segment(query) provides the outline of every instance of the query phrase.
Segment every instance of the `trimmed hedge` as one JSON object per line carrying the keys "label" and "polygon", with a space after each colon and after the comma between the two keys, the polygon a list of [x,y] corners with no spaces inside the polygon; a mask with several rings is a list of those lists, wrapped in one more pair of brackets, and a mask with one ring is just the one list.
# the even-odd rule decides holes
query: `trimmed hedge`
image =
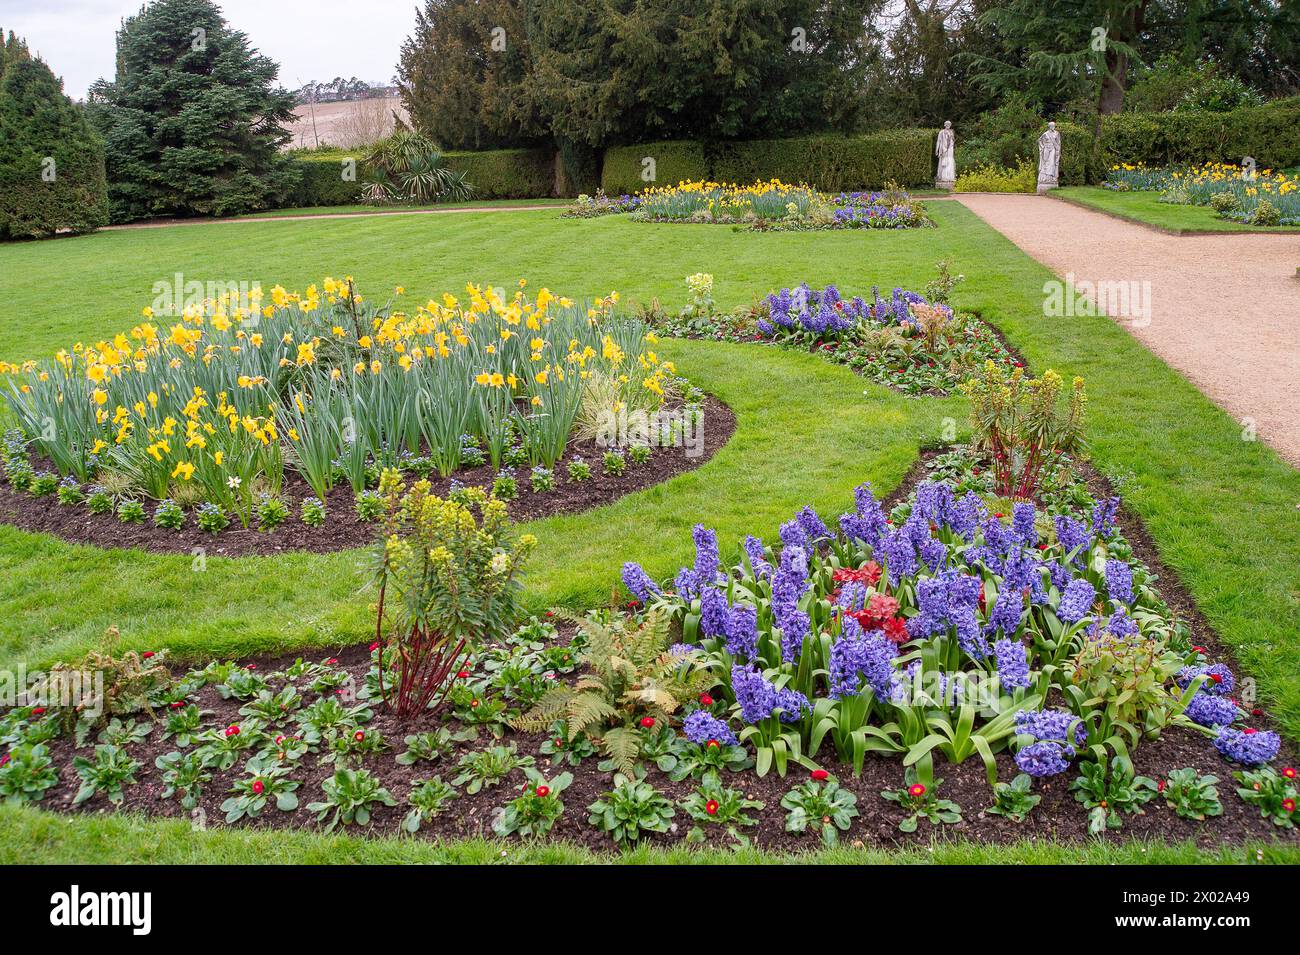
{"label": "trimmed hedge", "polygon": [[[553,189],[553,154],[547,150],[510,149],[478,152],[445,152],[444,156],[451,167],[464,172],[474,188],[473,198],[482,199],[550,197]],[[361,200],[361,164],[364,153],[333,149],[291,153],[294,164],[302,173],[298,186],[290,193],[286,201],[289,208],[358,204]],[[357,161],[356,180],[348,181],[343,178],[343,164],[348,158]]]}
{"label": "trimmed hedge", "polygon": [[638,191],[648,185],[640,179],[643,156],[656,159],[656,184],[672,185],[681,180],[706,179],[737,184],[776,178],[791,183],[807,183],[827,192],[880,187],[892,180],[908,188],[931,184],[934,176],[933,149],[936,131],[923,129],[903,129],[856,136],[821,135],[796,138],[703,144],[689,141],[655,143],[610,149],[606,154],[602,184],[607,194]]}
{"label": "trimmed hedge", "polygon": [[823,135],[780,140],[765,140],[720,144],[712,166],[712,179],[739,184],[774,178],[793,183],[806,183],[826,192],[882,187],[891,181],[907,187],[933,184],[935,164],[933,152],[937,131],[925,129],[901,129],[850,137]]}
{"label": "trimmed hedge", "polygon": [[[300,180],[285,200],[287,208],[347,205],[360,203],[360,170],[361,156],[340,150],[323,150],[318,151],[290,154],[295,166],[301,173]],[[344,178],[344,164],[348,159],[356,160],[355,177],[351,182]]]}
{"label": "trimmed hedge", "polygon": [[1200,112],[1132,113],[1109,116],[1103,120],[1101,138],[1101,160],[1105,168],[1114,163],[1144,163],[1155,166],[1174,165],[1198,165],[1208,161],[1240,163],[1245,156],[1253,157],[1260,168],[1289,168],[1300,164],[1300,96],[1222,113]]}
{"label": "trimmed hedge", "polygon": [[[605,152],[601,180],[602,189],[610,196],[635,193],[652,185],[672,185],[682,181],[690,181],[710,178],[710,168],[702,143],[689,141],[663,141],[646,144],[611,148]],[[654,159],[654,182],[641,178],[646,158]]]}
{"label": "trimmed hedge", "polygon": [[[1082,126],[1069,122],[1057,122],[1057,129],[1061,136],[1061,154],[1059,168],[1059,181],[1062,186],[1083,185],[1099,182],[1104,174],[1105,167],[1092,132]],[[1036,143],[1032,158],[1036,168],[1037,160]]]}
{"label": "trimmed hedge", "polygon": [[477,199],[513,199],[550,197],[553,193],[554,175],[554,154],[548,149],[507,149],[475,152],[444,152],[449,166],[465,173],[467,180],[473,187],[473,197]]}

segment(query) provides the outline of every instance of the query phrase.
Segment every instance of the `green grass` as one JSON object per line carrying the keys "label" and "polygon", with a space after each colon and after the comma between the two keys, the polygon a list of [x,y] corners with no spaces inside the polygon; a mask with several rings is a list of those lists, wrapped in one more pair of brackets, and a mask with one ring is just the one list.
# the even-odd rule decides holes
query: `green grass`
{"label": "green grass", "polygon": [[1161,203],[1157,192],[1136,192],[1120,193],[1100,187],[1077,186],[1055,189],[1051,195],[1131,221],[1178,234],[1251,233],[1300,233],[1300,227],[1262,228],[1219,218],[1212,208],[1202,206]]}
{"label": "green grass", "polygon": [[560,842],[523,843],[473,839],[441,844],[420,839],[331,835],[302,831],[260,831],[248,829],[193,830],[187,820],[151,820],[126,815],[68,816],[0,805],[0,865],[43,864],[499,864],[503,863],[568,865],[597,863],[647,865],[716,864],[818,864],[841,865],[900,864],[1076,864],[1117,865],[1150,864],[1300,864],[1300,847],[1265,843],[1201,850],[1191,843],[1095,842],[1079,845],[1034,841],[999,846],[965,842],[936,841],[929,847],[896,851],[844,848],[775,855],[756,850],[723,850],[680,847],[600,853]]}
{"label": "green grass", "polygon": [[[669,308],[682,304],[684,275],[712,271],[719,304],[737,306],[784,284],[836,282],[844,292],[866,292],[872,283],[922,288],[941,257],[966,276],[955,301],[995,322],[1034,367],[1087,378],[1093,461],[1122,485],[1127,504],[1143,518],[1165,561],[1189,590],[1291,738],[1300,740],[1300,532],[1300,475],[1262,443],[1242,441],[1239,425],[1107,318],[1045,319],[1042,288],[1050,273],[956,202],[929,206],[938,228],[897,232],[752,234],[723,227],[641,224],[619,217],[574,221],[527,213],[270,222],[236,230],[217,225],[104,233],[75,239],[0,246],[0,272],[8,278],[0,307],[0,356],[12,360],[48,352],[75,339],[106,335],[134,323],[153,283],[181,269],[188,277],[249,279],[298,288],[327,274],[354,274],[372,296],[401,283],[415,296],[460,289],[469,280],[507,284],[519,276],[575,297],[620,290],[628,301],[659,297]],[[850,506],[852,486],[867,478],[883,493],[895,487],[923,444],[940,441],[945,416],[962,419],[962,400],[906,400],[816,358],[751,346],[674,342],[661,349],[700,385],[729,403],[738,414],[737,436],[703,468],[599,510],[530,524],[543,541],[528,580],[531,605],[583,605],[608,599],[623,559],[640,559],[655,575],[667,575],[690,557],[689,525],[703,520],[732,548],[746,531],[770,537],[797,506],[810,502],[829,518]],[[111,623],[137,648],[167,645],[186,654],[229,654],[363,640],[368,626],[362,552],[210,561],[197,573],[188,557],[94,550],[0,526],[0,667],[77,655]],[[52,821],[74,844],[86,821]],[[232,846],[264,845],[255,834],[231,833]]]}
{"label": "green grass", "polygon": [[[866,402],[861,378],[812,356],[753,346],[666,342],[659,350],[736,411],[737,435],[703,467],[594,511],[533,522],[525,527],[542,541],[527,577],[529,605],[538,610],[560,603],[579,608],[607,601],[623,560],[641,559],[655,576],[670,576],[687,556],[692,523],[706,519],[730,542],[759,527],[770,533],[806,502],[829,514],[849,508],[853,486],[865,478],[891,488],[909,468],[920,436],[939,434],[941,415],[959,413],[951,402],[917,404],[879,388]],[[248,654],[311,644],[337,645],[366,639],[369,594],[360,592],[365,551],[318,555],[299,553],[264,559],[209,559],[199,572],[192,557],[82,547],[0,526],[0,664],[40,664],[77,652],[112,623],[141,648],[165,646],[193,659],[209,653]],[[822,446],[820,470],[808,468],[809,435]]]}
{"label": "green grass", "polygon": [[572,204],[573,200],[560,198],[530,198],[526,199],[480,200],[473,199],[461,202],[445,202],[410,205],[376,206],[364,204],[351,204],[334,206],[300,207],[270,210],[234,217],[234,221],[252,220],[279,217],[308,217],[338,214],[398,214],[431,210],[462,209],[483,209],[525,207],[553,207],[562,208]]}

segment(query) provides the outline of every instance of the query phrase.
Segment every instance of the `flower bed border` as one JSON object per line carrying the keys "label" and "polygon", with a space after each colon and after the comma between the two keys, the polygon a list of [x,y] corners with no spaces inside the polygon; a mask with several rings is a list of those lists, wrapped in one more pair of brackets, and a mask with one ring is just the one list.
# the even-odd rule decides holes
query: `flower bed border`
{"label": "flower bed border", "polygon": [[[155,553],[191,554],[199,547],[208,556],[237,557],[295,552],[328,553],[369,545],[380,526],[357,519],[352,488],[345,483],[337,484],[326,500],[326,523],[316,527],[305,526],[300,517],[301,500],[314,496],[309,486],[295,472],[287,472],[281,498],[290,508],[289,520],[268,534],[234,524],[215,535],[199,530],[192,511],[187,511],[185,527],[175,532],[152,524],[152,501],[145,506],[150,515],[143,523],[122,523],[114,513],[91,514],[83,504],[60,505],[53,494],[39,497],[15,489],[0,478],[0,522],[27,532],[49,534],[72,543],[105,548],[138,548]],[[537,494],[530,489],[527,467],[516,468],[519,496],[508,504],[511,518],[520,521],[577,513],[609,504],[628,494],[647,489],[704,465],[735,433],[736,417],[729,407],[711,395],[704,396],[704,449],[700,457],[688,458],[681,448],[654,448],[650,460],[639,466],[629,461],[623,475],[605,475],[600,467],[603,450],[590,440],[574,442],[554,467],[557,489]],[[445,495],[453,482],[490,487],[497,472],[489,465],[459,471],[447,478],[430,475],[433,494]],[[572,482],[567,476],[566,463],[579,456],[591,467],[592,476],[584,482]]]}

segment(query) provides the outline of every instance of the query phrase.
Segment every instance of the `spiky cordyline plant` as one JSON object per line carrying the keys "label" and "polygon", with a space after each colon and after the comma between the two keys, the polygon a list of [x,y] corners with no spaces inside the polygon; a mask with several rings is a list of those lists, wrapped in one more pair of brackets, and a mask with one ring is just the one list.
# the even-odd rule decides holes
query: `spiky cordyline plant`
{"label": "spiky cordyline plant", "polygon": [[561,611],[562,616],[576,623],[588,640],[578,662],[586,668],[573,684],[551,689],[531,711],[511,723],[514,728],[529,732],[546,731],[555,720],[564,720],[570,742],[584,732],[590,739],[599,737],[603,750],[621,771],[631,774],[642,741],[636,722],[646,718],[666,721],[685,701],[695,698],[716,681],[688,657],[670,651],[670,621],[667,615],[652,610],[637,626],[623,619],[608,625]]}

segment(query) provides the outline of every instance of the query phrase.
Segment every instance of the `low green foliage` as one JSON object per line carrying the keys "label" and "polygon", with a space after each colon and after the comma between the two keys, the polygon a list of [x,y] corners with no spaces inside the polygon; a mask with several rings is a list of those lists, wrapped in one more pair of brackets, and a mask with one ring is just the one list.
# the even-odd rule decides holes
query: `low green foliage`
{"label": "low green foliage", "polygon": [[783,796],[780,806],[787,811],[785,826],[786,831],[798,834],[810,831],[816,833],[825,847],[833,847],[838,844],[839,834],[848,830],[854,818],[859,815],[856,794],[842,788],[834,778],[827,778],[824,782],[809,780]]}
{"label": "low green foliage", "polygon": [[749,846],[751,841],[742,829],[757,825],[757,820],[749,813],[764,809],[764,802],[747,798],[741,790],[723,786],[717,772],[709,772],[704,777],[698,788],[684,799],[680,805],[695,823],[686,836],[688,842],[707,842],[709,829],[715,826],[721,828],[737,846]]}
{"label": "low green foliage", "polygon": [[1180,817],[1201,821],[1223,813],[1217,787],[1218,777],[1211,775],[1200,775],[1194,768],[1183,768],[1170,771],[1162,785],[1157,785],[1167,804]]}
{"label": "low green foliage", "polygon": [[9,749],[3,762],[0,766],[0,799],[9,804],[17,804],[23,802],[38,802],[43,799],[46,791],[58,784],[58,774],[49,755],[48,749],[43,743],[31,744],[20,744]]}
{"label": "low green foliage", "polygon": [[921,782],[916,772],[910,768],[905,775],[905,784],[901,788],[882,791],[880,795],[884,800],[897,803],[908,814],[898,825],[899,830],[906,833],[915,832],[920,819],[924,818],[934,826],[961,823],[961,808],[954,801],[938,798],[938,789],[943,780],[934,777],[928,784]]}
{"label": "low green foliage", "polygon": [[331,831],[339,825],[367,826],[371,819],[371,810],[375,805],[396,806],[396,801],[375,776],[365,769],[340,769],[321,783],[325,798],[307,805],[308,811],[316,813],[318,822],[324,822],[328,819],[326,830]]}
{"label": "low green foliage", "polygon": [[672,804],[648,782],[616,776],[614,788],[601,796],[589,806],[589,823],[606,833],[620,846],[626,847],[636,843],[646,832],[666,832],[675,814]]}
{"label": "low green foliage", "polygon": [[533,768],[528,768],[524,770],[529,780],[524,784],[522,794],[507,804],[503,812],[493,825],[493,831],[499,836],[517,835],[525,837],[547,835],[564,811],[564,805],[560,797],[563,792],[573,781],[572,773],[564,772],[549,780]]}
{"label": "low green foliage", "polygon": [[498,745],[464,754],[458,762],[459,773],[452,779],[452,785],[465,787],[465,792],[472,795],[484,788],[498,785],[516,769],[532,767],[534,760],[532,756],[518,754],[515,742],[505,745]]}
{"label": "low green foliage", "polygon": [[403,820],[402,833],[413,834],[418,831],[422,824],[431,820],[441,813],[459,794],[454,786],[443,781],[439,775],[428,780],[416,781],[413,785],[407,800],[411,808]]}
{"label": "low green foliage", "polygon": [[72,802],[75,806],[103,793],[113,805],[120,805],[124,799],[124,787],[136,783],[135,774],[141,765],[124,750],[110,744],[100,744],[95,747],[93,758],[75,756],[71,764],[83,781]]}
{"label": "low green foliage", "polygon": [[1033,779],[1027,774],[1021,772],[1010,782],[999,782],[994,785],[994,804],[984,811],[990,814],[1003,816],[1017,823],[1025,821],[1029,814],[1039,803],[1042,797],[1031,792]]}
{"label": "low green foliage", "polygon": [[1080,765],[1080,776],[1073,781],[1070,788],[1075,794],[1075,798],[1089,810],[1089,833],[1100,834],[1109,829],[1120,829],[1123,824],[1122,814],[1144,814],[1143,806],[1157,795],[1158,788],[1155,781],[1145,776],[1135,776],[1124,761],[1116,757],[1109,770],[1104,762],[1089,761]]}
{"label": "low green foliage", "polygon": [[1241,799],[1257,808],[1262,816],[1278,827],[1290,829],[1296,827],[1296,803],[1300,795],[1294,769],[1284,769],[1281,775],[1269,767],[1260,770],[1235,772],[1234,777],[1239,784],[1237,792]]}

